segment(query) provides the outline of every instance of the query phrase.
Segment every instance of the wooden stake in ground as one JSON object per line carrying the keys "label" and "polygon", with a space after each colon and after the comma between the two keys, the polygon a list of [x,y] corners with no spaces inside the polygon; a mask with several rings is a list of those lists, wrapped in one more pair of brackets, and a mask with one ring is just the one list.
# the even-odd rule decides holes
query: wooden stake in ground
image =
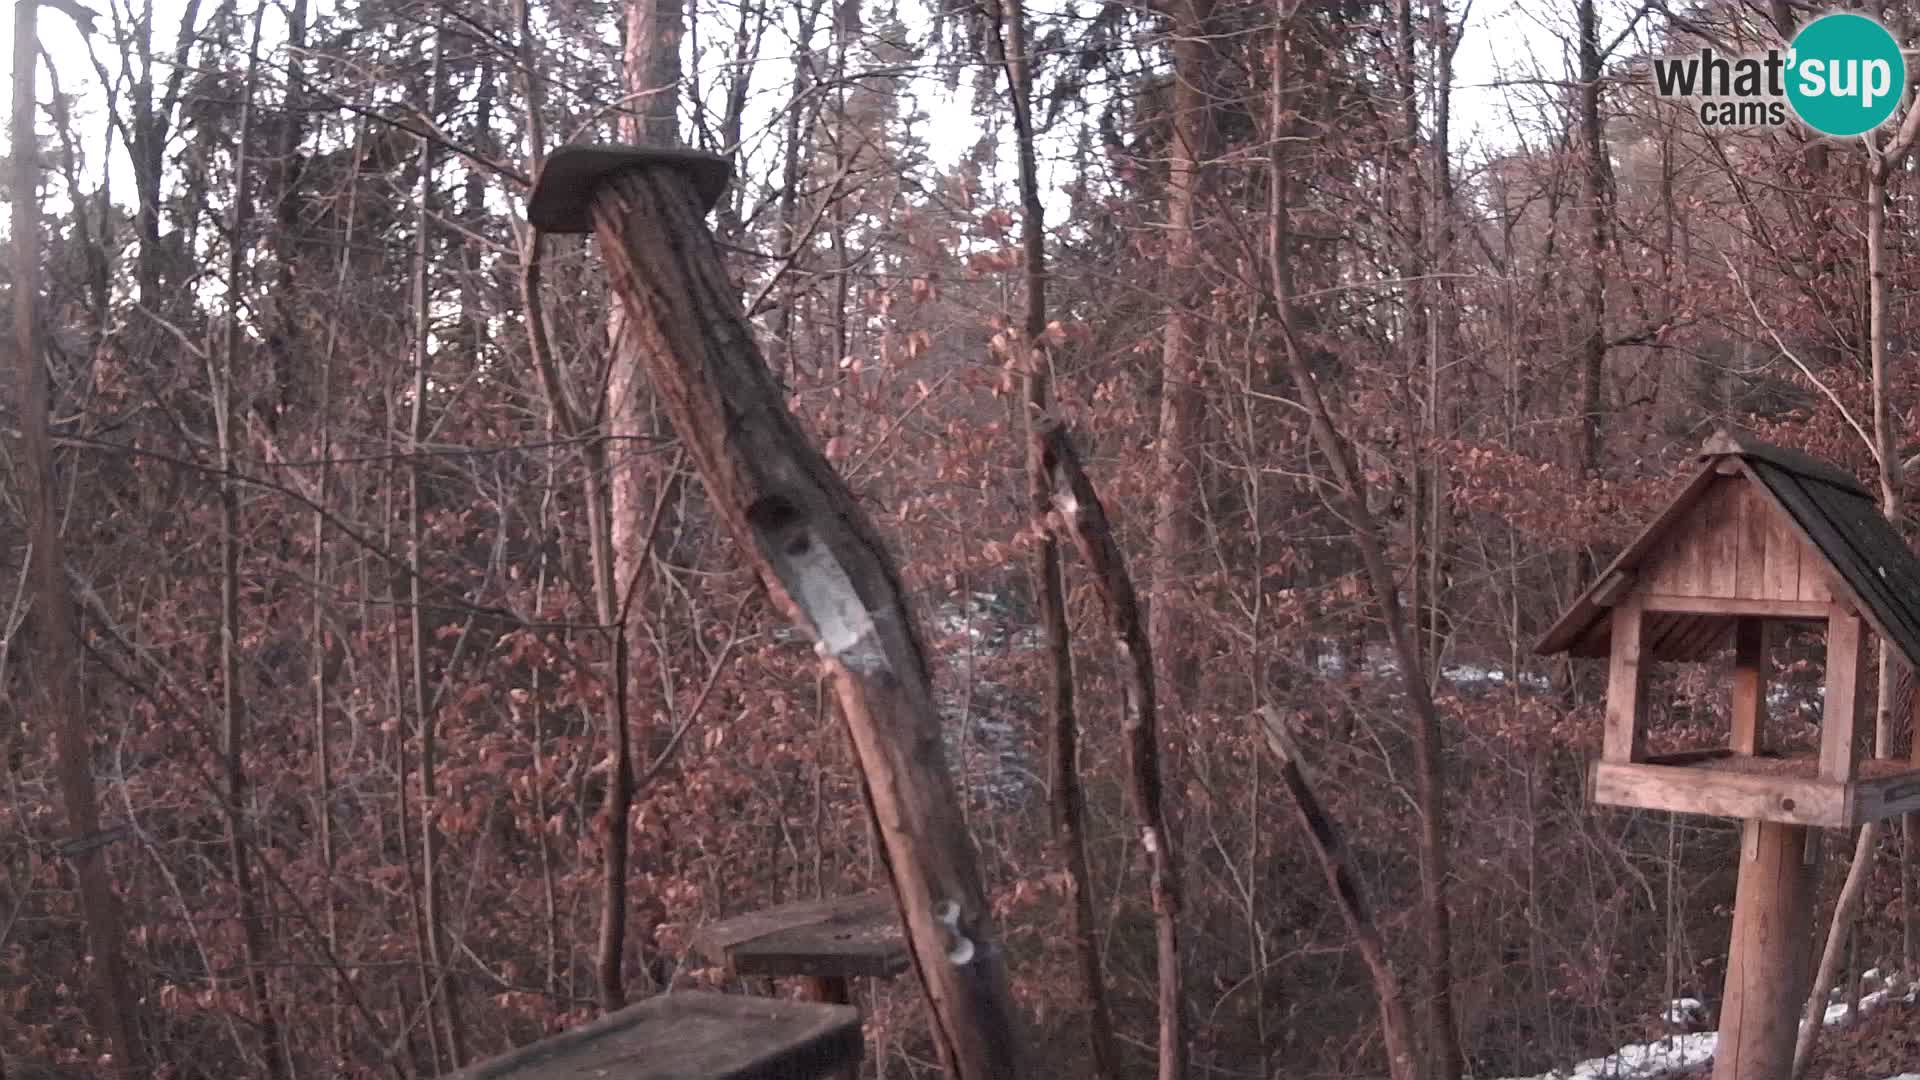
{"label": "wooden stake in ground", "polygon": [[571,146],[550,156],[535,186],[527,218],[544,232],[595,232],[625,319],[614,347],[645,370],[709,492],[715,513],[754,567],[777,609],[810,635],[831,679],[860,761],[917,973],[929,1001],[936,1044],[951,1077],[967,1080],[1018,1076],[1018,1053],[1005,966],[947,765],[923,649],[889,556],[849,490],[791,415],[760,354],[704,218],[731,175],[726,161],[708,154],[625,147]]}

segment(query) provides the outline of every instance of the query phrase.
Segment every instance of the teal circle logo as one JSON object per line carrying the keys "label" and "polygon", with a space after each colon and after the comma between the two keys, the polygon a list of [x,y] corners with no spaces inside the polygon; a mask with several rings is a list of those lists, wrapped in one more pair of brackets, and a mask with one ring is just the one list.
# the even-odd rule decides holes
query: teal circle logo
{"label": "teal circle logo", "polygon": [[1883,125],[1893,116],[1906,88],[1906,64],[1897,40],[1881,23],[1867,16],[1848,12],[1828,14],[1806,24],[1792,40],[1788,60],[1787,96],[1793,110],[1805,124],[1824,135],[1845,137],[1861,135]]}

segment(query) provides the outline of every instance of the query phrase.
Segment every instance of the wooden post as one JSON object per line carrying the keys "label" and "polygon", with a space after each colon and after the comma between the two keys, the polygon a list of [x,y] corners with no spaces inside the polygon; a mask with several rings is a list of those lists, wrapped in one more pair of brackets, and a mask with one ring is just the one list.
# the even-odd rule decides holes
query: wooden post
{"label": "wooden post", "polygon": [[[803,993],[808,1000],[825,1004],[842,1005],[852,1005],[852,1000],[850,979],[842,976],[808,976],[803,978]],[[856,1059],[847,1063],[841,1071],[835,1074],[838,1080],[859,1080],[859,1061]]]}
{"label": "wooden post", "polygon": [[547,159],[527,210],[535,228],[578,231],[591,223],[625,319],[614,348],[644,368],[711,497],[713,511],[756,571],[776,609],[808,634],[832,682],[861,766],[914,964],[929,1003],[935,1042],[949,1076],[959,1080],[997,1080],[1019,1076],[1019,1054],[1005,965],[943,750],[941,724],[919,635],[889,556],[846,484],[800,428],[766,366],[704,217],[724,186],[729,166],[711,155],[629,148],[569,146]]}
{"label": "wooden post", "polygon": [[808,976],[803,978],[806,999],[822,1003],[846,1005],[852,1003],[850,982],[848,978],[840,976]]}
{"label": "wooden post", "polygon": [[1866,651],[1863,647],[1862,621],[1859,615],[1843,605],[1835,603],[1828,620],[1825,681],[1826,691],[1821,732],[1819,775],[1821,779],[1848,782],[1855,778],[1859,757],[1855,735],[1860,712]]}
{"label": "wooden post", "polygon": [[1766,691],[1765,653],[1766,623],[1754,618],[1742,618],[1736,621],[1735,640],[1736,657],[1731,700],[1732,729],[1730,747],[1735,754],[1757,755],[1763,747]]}
{"label": "wooden post", "polygon": [[1732,938],[1712,1080],[1785,1080],[1791,1074],[1799,1014],[1806,988],[1815,876],[1803,858],[1810,829],[1802,826],[1747,820],[1739,870]]}
{"label": "wooden post", "polygon": [[1643,597],[1636,591],[1621,599],[1612,612],[1612,643],[1602,757],[1604,761],[1628,763],[1645,759],[1646,732],[1642,722],[1648,671],[1642,652]]}

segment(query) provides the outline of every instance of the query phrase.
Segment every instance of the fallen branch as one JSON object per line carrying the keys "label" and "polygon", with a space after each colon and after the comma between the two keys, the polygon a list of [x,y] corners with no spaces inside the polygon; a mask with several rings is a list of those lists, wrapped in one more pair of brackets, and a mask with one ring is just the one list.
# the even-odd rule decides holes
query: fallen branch
{"label": "fallen branch", "polygon": [[1329,887],[1370,972],[1381,1015],[1381,1024],[1393,1080],[1413,1080],[1419,1074],[1410,1040],[1411,1021],[1397,977],[1386,954],[1384,941],[1368,910],[1361,887],[1339,831],[1312,789],[1297,747],[1273,706],[1262,706],[1260,717],[1267,743],[1281,764],[1281,777],[1291,796],[1299,821],[1311,839]]}

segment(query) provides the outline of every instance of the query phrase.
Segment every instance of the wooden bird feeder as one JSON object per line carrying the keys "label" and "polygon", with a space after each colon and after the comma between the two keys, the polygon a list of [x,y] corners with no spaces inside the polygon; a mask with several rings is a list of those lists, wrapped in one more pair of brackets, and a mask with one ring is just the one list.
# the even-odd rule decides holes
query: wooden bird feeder
{"label": "wooden bird feeder", "polygon": [[[1920,809],[1920,767],[1861,757],[1863,701],[1868,669],[1864,627],[1871,628],[1909,666],[1920,662],[1920,566],[1865,486],[1835,467],[1804,454],[1720,433],[1702,448],[1701,466],[1681,493],[1568,610],[1536,647],[1538,653],[1607,658],[1610,664],[1603,748],[1590,773],[1593,800],[1601,804],[1735,818],[1746,823],[1714,1080],[1778,1080],[1791,1070],[1799,1007],[1806,993],[1814,885],[1809,827],[1848,828]],[[1731,733],[1726,747],[1655,756],[1647,752],[1647,676],[1656,661],[1708,661],[1732,641],[1734,652]],[[1798,623],[1825,627],[1825,698],[1817,748],[1792,752],[1766,723],[1767,637],[1779,626]]]}
{"label": "wooden bird feeder", "polygon": [[857,1067],[862,1052],[859,1013],[851,1007],[767,998],[692,992],[659,995],[570,1031],[544,1039],[454,1074],[453,1080],[575,1080],[597,1076],[613,1080],[808,1080],[844,1074]]}

